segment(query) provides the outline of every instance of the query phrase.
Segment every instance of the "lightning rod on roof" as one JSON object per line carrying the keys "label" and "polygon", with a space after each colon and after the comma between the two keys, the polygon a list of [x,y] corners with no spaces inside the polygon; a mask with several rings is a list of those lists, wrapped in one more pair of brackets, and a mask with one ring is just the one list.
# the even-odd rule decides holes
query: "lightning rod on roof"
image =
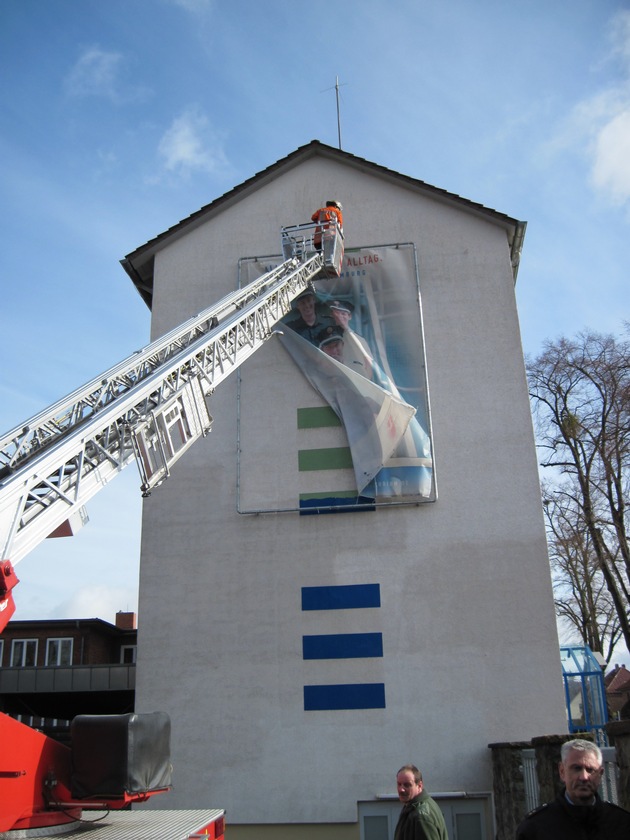
{"label": "lightning rod on roof", "polygon": [[[336,93],[337,124],[338,132],[338,144],[340,151],[342,147],[341,134],[340,109],[340,101],[339,90],[340,86],[338,77],[337,75],[334,88]],[[333,89],[331,88],[327,88],[323,92]]]}
{"label": "lightning rod on roof", "polygon": [[341,134],[340,117],[339,94],[339,83],[338,76],[336,76],[336,81],[335,85],[336,97],[337,120],[338,132],[338,139],[339,149],[342,150]]}

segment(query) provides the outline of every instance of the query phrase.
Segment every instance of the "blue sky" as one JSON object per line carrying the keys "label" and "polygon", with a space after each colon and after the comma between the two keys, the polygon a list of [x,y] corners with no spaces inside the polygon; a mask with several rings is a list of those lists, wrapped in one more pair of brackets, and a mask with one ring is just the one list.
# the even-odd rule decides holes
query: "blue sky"
{"label": "blue sky", "polygon": [[[332,6],[297,0],[231,0],[4,0],[0,6],[0,46],[3,62],[0,127],[2,244],[0,256],[3,295],[0,425],[6,431],[148,342],[150,314],[118,262],[125,254],[311,139],[338,145],[334,80],[339,77],[342,145],[347,151],[529,222],[517,290],[525,351],[538,354],[544,340],[588,328],[619,333],[628,317],[627,250],[630,232],[630,5],[608,0],[474,0],[346,0]],[[133,466],[89,504],[90,524],[73,540],[47,541],[18,565],[17,618],[98,616],[113,621],[116,610],[136,610],[140,525],[139,479]]]}

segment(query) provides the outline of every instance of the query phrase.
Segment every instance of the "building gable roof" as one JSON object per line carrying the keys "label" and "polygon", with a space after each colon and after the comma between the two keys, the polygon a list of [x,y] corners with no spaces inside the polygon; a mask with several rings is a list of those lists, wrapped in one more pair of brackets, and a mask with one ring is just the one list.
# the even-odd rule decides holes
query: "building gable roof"
{"label": "building gable roof", "polygon": [[377,176],[468,212],[481,216],[505,229],[510,249],[515,280],[526,227],[526,223],[440,188],[435,187],[423,181],[404,175],[340,149],[313,140],[253,176],[128,254],[121,263],[148,307],[152,307],[154,257],[157,252],[171,242],[205,222],[252,191],[260,188],[280,174],[314,156],[320,156],[341,162],[373,176]]}
{"label": "building gable roof", "polygon": [[617,668],[606,677],[606,685],[607,691],[615,692],[616,691],[630,691],[630,671],[624,666]]}

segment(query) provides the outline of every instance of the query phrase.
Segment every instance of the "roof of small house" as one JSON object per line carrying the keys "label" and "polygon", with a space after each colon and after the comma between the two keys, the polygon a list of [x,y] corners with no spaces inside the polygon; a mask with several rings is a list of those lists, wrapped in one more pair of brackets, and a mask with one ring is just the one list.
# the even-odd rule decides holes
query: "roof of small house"
{"label": "roof of small house", "polygon": [[630,691],[630,671],[624,666],[618,667],[607,675],[605,680],[607,693],[609,692]]}

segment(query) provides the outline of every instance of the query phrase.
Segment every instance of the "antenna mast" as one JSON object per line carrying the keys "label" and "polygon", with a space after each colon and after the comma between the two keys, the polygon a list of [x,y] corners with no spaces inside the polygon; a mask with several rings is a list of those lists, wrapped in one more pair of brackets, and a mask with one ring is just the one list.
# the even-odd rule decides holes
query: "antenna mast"
{"label": "antenna mast", "polygon": [[339,94],[339,83],[338,76],[336,76],[336,81],[335,85],[336,97],[337,119],[338,131],[338,141],[339,149],[342,150],[341,133],[340,117]]}

